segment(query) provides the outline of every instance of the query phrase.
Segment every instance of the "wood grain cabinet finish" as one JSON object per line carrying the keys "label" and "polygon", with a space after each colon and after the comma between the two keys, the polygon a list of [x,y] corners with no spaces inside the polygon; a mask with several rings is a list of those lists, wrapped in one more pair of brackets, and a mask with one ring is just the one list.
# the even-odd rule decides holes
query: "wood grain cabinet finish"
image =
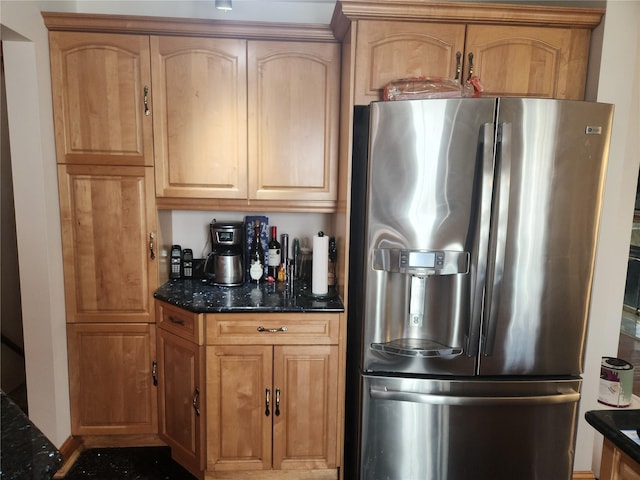
{"label": "wood grain cabinet finish", "polygon": [[640,465],[624,452],[615,446],[609,439],[605,438],[603,446],[599,480],[640,480]]}
{"label": "wood grain cabinet finish", "polygon": [[211,208],[234,209],[260,206],[274,210],[305,209],[331,211],[335,208],[337,193],[337,164],[340,49],[337,43],[281,41],[251,41],[236,39],[167,37],[151,37],[151,61],[155,100],[154,139],[156,162],[156,188],[159,205],[169,208],[185,205],[195,209]]}
{"label": "wood grain cabinet finish", "polygon": [[67,324],[69,376],[71,411],[71,434],[77,435],[152,434],[157,432],[157,397],[153,380],[156,342],[154,325],[145,323],[127,324],[77,324]]}
{"label": "wood grain cabinet finish", "polygon": [[[390,82],[401,78],[427,76],[433,76],[445,78],[455,78],[458,64],[461,68],[457,76],[461,77],[462,54],[464,50],[465,24],[441,24],[393,21],[359,21],[357,28],[357,48],[355,64],[355,104],[365,105],[373,101],[381,100],[384,87]],[[460,51],[460,59],[456,58]]]}
{"label": "wood grain cabinet finish", "polygon": [[57,159],[58,163],[100,164],[105,165],[141,165],[154,166],[153,154],[151,84],[148,36],[75,32],[50,32],[50,58]]}
{"label": "wood grain cabinet finish", "polygon": [[156,189],[158,197],[217,198],[247,199],[247,127],[246,40],[167,36],[150,38],[152,74],[154,89],[154,134],[156,165]]}
{"label": "wood grain cabinet finish", "polygon": [[[337,335],[333,340],[331,332],[337,331],[340,314],[279,314],[271,313],[262,315],[214,314],[206,317],[207,407],[207,472],[227,478],[244,478],[252,474],[259,478],[336,478],[340,459],[338,453],[341,443],[338,438],[339,352]],[[302,328],[295,328],[297,322],[301,322]],[[313,332],[317,333],[317,343],[313,338]],[[283,477],[288,472],[292,477]]]}
{"label": "wood grain cabinet finish", "polygon": [[207,408],[209,413],[207,430],[208,450],[207,470],[217,472],[236,472],[262,470],[291,470],[324,471],[335,478],[337,429],[337,395],[338,381],[337,346],[302,345],[270,346],[243,345],[239,346],[207,346]]}
{"label": "wood grain cabinet finish", "polygon": [[466,69],[467,75],[469,70],[468,54],[473,53],[473,74],[480,78],[484,88],[483,94],[487,96],[519,96],[583,100],[589,53],[590,29],[551,28],[541,27],[468,25],[466,35]]}
{"label": "wood grain cabinet finish", "polygon": [[159,436],[170,446],[172,458],[198,478],[202,478],[205,467],[206,384],[205,379],[205,348],[203,342],[203,314],[195,314],[161,302],[157,301],[158,335],[157,353],[158,357],[158,394],[159,416]]}
{"label": "wood grain cabinet finish", "polygon": [[257,200],[324,201],[329,205],[334,205],[337,197],[337,173],[340,49],[338,43],[327,43],[256,41],[248,43],[249,180],[249,198]]}
{"label": "wood grain cabinet finish", "polygon": [[361,20],[357,22],[357,40],[355,70],[355,104],[364,104],[381,99],[384,86],[391,81],[402,78],[424,76],[457,79],[463,84],[471,74],[480,77],[484,96],[522,96],[567,99],[583,99],[589,50],[590,30],[586,28],[558,28],[503,25],[475,25],[417,22]]}
{"label": "wood grain cabinet finish", "polygon": [[58,170],[67,322],[144,322],[155,323],[153,293],[157,287],[157,248],[155,244],[156,216],[154,204],[153,169],[149,167],[70,165],[59,165]]}

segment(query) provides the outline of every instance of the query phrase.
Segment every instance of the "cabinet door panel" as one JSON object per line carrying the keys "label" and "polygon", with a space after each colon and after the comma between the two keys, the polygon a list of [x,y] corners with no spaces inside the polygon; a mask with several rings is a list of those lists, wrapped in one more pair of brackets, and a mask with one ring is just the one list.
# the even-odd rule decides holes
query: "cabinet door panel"
{"label": "cabinet door panel", "polygon": [[280,414],[273,417],[274,452],[273,469],[330,469],[336,466],[338,365],[338,350],[336,346],[274,346],[274,390],[280,390]]}
{"label": "cabinet door panel", "polygon": [[157,261],[150,256],[150,234],[156,230],[156,225],[153,192],[153,169],[149,167],[111,167],[68,165],[59,165],[58,169],[67,316],[67,322],[154,322],[153,292],[157,287]]}
{"label": "cabinet door panel", "polygon": [[[207,470],[223,471],[238,470],[267,470],[271,468],[271,424],[273,412],[273,395],[271,390],[272,374],[272,346],[239,346],[235,347],[211,346],[206,348],[207,366]],[[269,416],[265,414],[267,388],[270,393]]]}
{"label": "cabinet door panel", "polygon": [[158,360],[160,424],[159,433],[161,437],[171,447],[172,457],[193,473],[200,472],[205,468],[203,423],[205,416],[204,402],[206,397],[203,369],[204,357],[204,348],[177,336],[162,329],[158,329]]}
{"label": "cabinet door panel", "polygon": [[465,26],[461,24],[434,24],[411,22],[377,21],[359,21],[357,25],[357,39],[356,50],[359,60],[356,65],[355,80],[355,104],[366,105],[373,101],[381,100],[384,86],[391,81],[407,77],[428,76],[455,78],[457,64],[456,53],[464,50]]}
{"label": "cabinet door panel", "polygon": [[166,37],[151,37],[152,72],[154,88],[154,139],[156,158],[156,184],[158,197],[227,198],[247,198],[246,96],[246,41],[231,39]]}
{"label": "cabinet door panel", "polygon": [[337,193],[337,164],[340,50],[338,44],[325,44],[282,42],[249,42],[248,48],[249,168],[249,198],[264,200],[325,200],[335,202]]}
{"label": "cabinet door panel", "polygon": [[[466,53],[473,53],[474,72],[480,79],[484,88],[483,94],[487,96],[525,96],[551,98],[582,99],[584,95],[584,90],[588,58],[590,31],[586,29],[569,29],[538,27],[521,27],[469,25],[467,29]],[[466,73],[469,67],[467,63]]]}
{"label": "cabinet door panel", "polygon": [[155,326],[148,324],[67,324],[72,435],[128,434],[146,434],[157,433],[157,397],[152,378],[152,363],[155,358]]}
{"label": "cabinet door panel", "polygon": [[118,165],[153,165],[152,125],[151,115],[145,115],[145,87],[149,93],[146,97],[147,106],[151,112],[149,49],[148,36],[135,35],[62,32],[50,32],[50,54],[57,157],[59,163],[103,164]]}

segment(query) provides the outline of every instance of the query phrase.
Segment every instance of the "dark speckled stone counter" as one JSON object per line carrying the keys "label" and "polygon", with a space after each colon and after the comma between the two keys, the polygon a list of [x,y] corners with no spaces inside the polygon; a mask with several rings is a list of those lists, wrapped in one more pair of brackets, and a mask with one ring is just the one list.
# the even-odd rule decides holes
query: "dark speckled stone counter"
{"label": "dark speckled stone counter", "polygon": [[585,420],[606,438],[610,440],[613,444],[640,464],[640,446],[621,431],[626,430],[640,429],[640,410],[636,409],[628,410],[597,410],[585,412]]}
{"label": "dark speckled stone counter", "polygon": [[262,312],[344,312],[343,303],[335,291],[330,289],[326,296],[315,296],[306,290],[298,290],[293,294],[287,293],[284,285],[279,283],[247,284],[241,286],[229,287],[215,286],[205,280],[197,279],[177,279],[169,281],[157,289],[153,297],[195,313],[233,313],[253,311]]}
{"label": "dark speckled stone counter", "polygon": [[10,399],[0,390],[1,402],[1,470],[0,475],[3,480],[40,480],[51,479],[62,463],[62,455],[48,439]]}

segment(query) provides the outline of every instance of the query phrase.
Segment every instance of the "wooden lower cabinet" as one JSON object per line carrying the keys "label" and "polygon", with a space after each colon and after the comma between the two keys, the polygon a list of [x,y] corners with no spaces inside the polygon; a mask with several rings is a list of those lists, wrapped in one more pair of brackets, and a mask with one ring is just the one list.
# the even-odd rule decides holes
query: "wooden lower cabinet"
{"label": "wooden lower cabinet", "polygon": [[640,480],[640,465],[625,453],[619,449],[609,440],[605,438],[603,448],[599,480]]}
{"label": "wooden lower cabinet", "polygon": [[198,478],[313,479],[337,479],[341,448],[340,415],[339,329],[342,315],[334,313],[277,314],[273,313],[196,314],[161,301],[156,301],[157,334],[159,435],[171,448],[173,458]]}
{"label": "wooden lower cabinet", "polygon": [[203,375],[204,371],[204,346],[200,346],[162,329],[158,329],[159,410],[160,412],[159,435],[171,448],[172,458],[197,477],[201,478],[205,467],[204,444],[204,411],[203,406],[205,395]]}
{"label": "wooden lower cabinet", "polygon": [[214,475],[236,472],[259,471],[280,471],[287,470],[325,472],[328,478],[337,478],[337,433],[338,347],[334,345],[221,345],[207,347],[207,471]]}
{"label": "wooden lower cabinet", "polygon": [[97,323],[93,324],[77,323],[67,325],[69,374],[71,409],[71,434],[77,435],[148,434],[157,434],[157,397],[154,382],[154,365],[156,349],[155,325],[146,323]]}

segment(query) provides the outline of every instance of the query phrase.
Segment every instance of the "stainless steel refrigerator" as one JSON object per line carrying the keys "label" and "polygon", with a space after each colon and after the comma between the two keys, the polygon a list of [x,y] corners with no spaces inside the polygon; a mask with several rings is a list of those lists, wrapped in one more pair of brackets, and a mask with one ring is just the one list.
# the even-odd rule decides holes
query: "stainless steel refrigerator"
{"label": "stainless steel refrigerator", "polygon": [[345,478],[409,480],[569,480],[572,474],[576,428],[591,289],[612,116],[612,105],[586,102],[514,98],[482,98],[376,102],[355,110],[351,222],[346,403]]}

